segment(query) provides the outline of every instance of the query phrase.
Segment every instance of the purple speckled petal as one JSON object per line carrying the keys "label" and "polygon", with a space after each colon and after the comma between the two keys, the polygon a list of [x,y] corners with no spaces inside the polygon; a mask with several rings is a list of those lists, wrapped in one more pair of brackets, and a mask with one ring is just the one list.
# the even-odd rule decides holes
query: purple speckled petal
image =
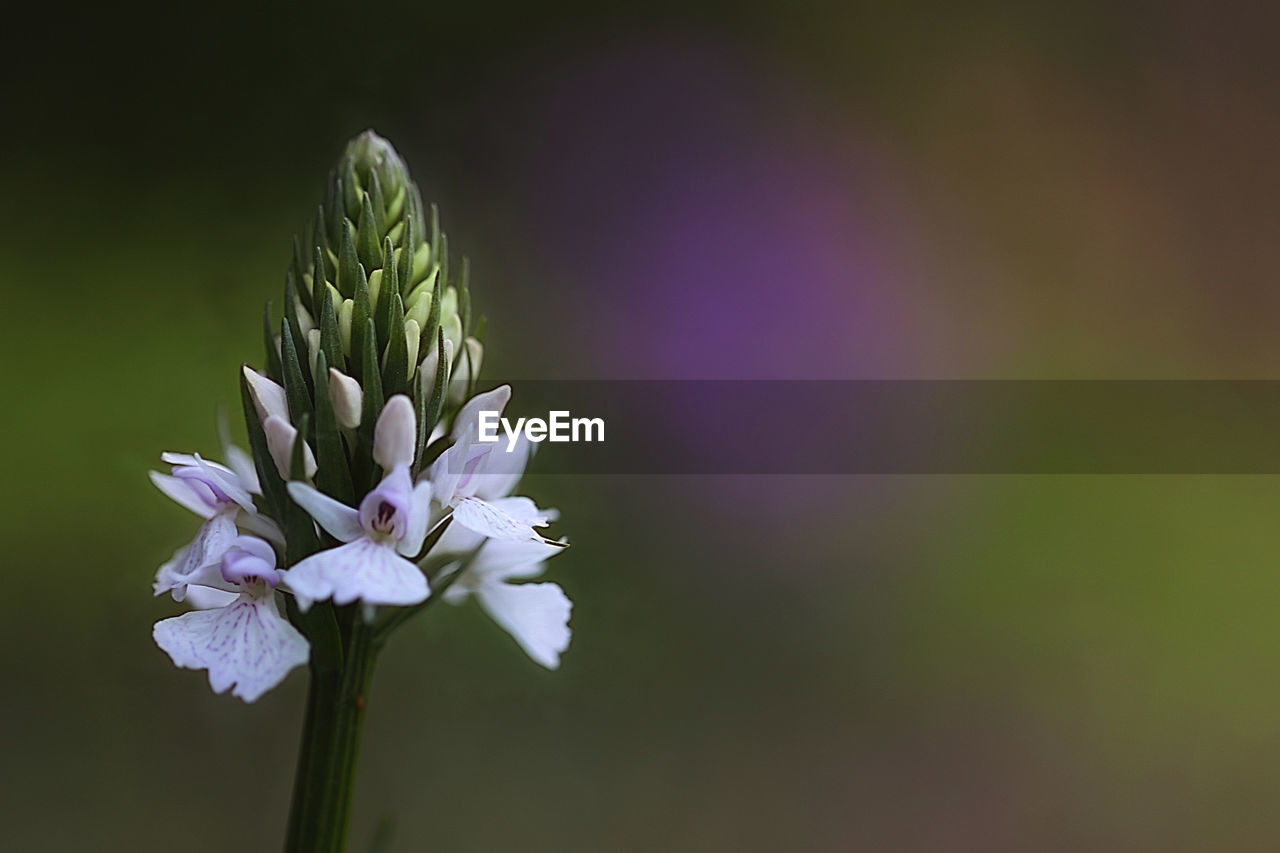
{"label": "purple speckled petal", "polygon": [[207,670],[211,688],[218,694],[234,687],[232,694],[247,702],[256,701],[263,693],[280,683],[290,670],[307,662],[310,650],[307,640],[280,615],[273,597],[256,598],[243,594],[229,606],[213,610],[198,610],[158,622],[152,631],[155,642],[179,667]]}
{"label": "purple speckled petal", "polygon": [[285,575],[284,586],[294,593],[301,608],[306,611],[314,601],[332,599],[337,605],[345,605],[358,600],[371,605],[407,606],[422,602],[430,595],[426,578],[416,565],[397,555],[393,547],[367,539],[359,539],[348,544],[314,554],[291,568]]}

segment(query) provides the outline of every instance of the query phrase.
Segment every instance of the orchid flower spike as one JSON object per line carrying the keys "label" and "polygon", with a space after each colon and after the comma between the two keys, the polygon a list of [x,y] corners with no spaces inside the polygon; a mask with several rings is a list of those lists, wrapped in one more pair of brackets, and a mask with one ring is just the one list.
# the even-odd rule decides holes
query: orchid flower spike
{"label": "orchid flower spike", "polygon": [[226,606],[192,612],[160,621],[153,628],[154,641],[181,668],[207,670],[211,688],[218,694],[232,688],[232,694],[246,702],[256,701],[263,693],[280,683],[291,670],[308,662],[309,642],[280,614],[273,593],[285,573],[276,569],[275,552],[267,542],[251,536],[236,536],[229,542],[216,568],[207,565],[190,583],[229,594]]}
{"label": "orchid flower spike", "polygon": [[151,481],[169,497],[205,520],[192,542],[180,549],[158,570],[153,587],[156,596],[169,591],[175,600],[184,601],[189,578],[219,563],[237,532],[237,522],[256,533],[282,542],[280,530],[272,521],[258,514],[251,494],[257,491],[257,479],[247,482],[245,474],[238,474],[228,467],[205,460],[199,455],[166,452],[160,458],[171,466],[171,474],[150,471]]}
{"label": "orchid flower spike", "polygon": [[307,557],[290,570],[287,584],[304,612],[316,601],[332,599],[338,606],[361,600],[368,618],[377,605],[405,606],[420,603],[430,595],[425,575],[409,558],[417,557],[426,536],[430,514],[431,483],[425,481],[414,487],[408,470],[415,452],[416,423],[412,404],[406,395],[395,395],[388,401],[375,427],[374,459],[389,474],[363,499],[358,509],[347,506],[302,482],[288,483],[289,494],[320,526],[344,544]]}
{"label": "orchid flower spike", "polygon": [[545,514],[515,518],[491,502],[493,498],[507,494],[522,475],[530,453],[530,446],[526,440],[507,453],[504,444],[479,442],[479,421],[481,412],[501,412],[510,398],[510,386],[504,386],[475,396],[462,407],[455,419],[450,436],[454,444],[438,457],[430,469],[429,479],[433,486],[433,497],[442,507],[452,509],[453,522],[486,537],[516,541],[529,540],[552,543],[533,529],[547,525],[551,518]]}

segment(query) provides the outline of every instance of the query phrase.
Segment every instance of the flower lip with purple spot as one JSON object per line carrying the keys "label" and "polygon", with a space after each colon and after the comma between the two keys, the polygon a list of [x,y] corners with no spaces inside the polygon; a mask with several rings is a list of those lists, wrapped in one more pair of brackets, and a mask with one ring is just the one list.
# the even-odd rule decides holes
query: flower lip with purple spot
{"label": "flower lip with purple spot", "polygon": [[394,540],[402,539],[407,531],[408,526],[410,494],[388,483],[384,483],[365,497],[359,508],[359,518],[361,525],[367,532],[387,535]]}

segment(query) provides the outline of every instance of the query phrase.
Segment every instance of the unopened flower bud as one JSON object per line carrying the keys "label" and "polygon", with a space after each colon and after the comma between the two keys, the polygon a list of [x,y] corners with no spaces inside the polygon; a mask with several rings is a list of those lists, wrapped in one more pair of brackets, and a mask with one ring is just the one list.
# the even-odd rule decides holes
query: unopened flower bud
{"label": "unopened flower bud", "polygon": [[456,288],[452,286],[442,288],[440,311],[440,318],[442,323],[458,314],[458,294]]}
{"label": "unopened flower bud", "polygon": [[285,391],[282,386],[245,365],[243,371],[255,409],[260,420],[264,421],[274,415],[288,422],[289,415]]}
{"label": "unopened flower bud", "polygon": [[[434,387],[439,363],[439,354],[437,346],[431,346],[419,367],[423,393],[429,398]],[[445,364],[445,382],[449,380],[449,368],[452,362],[452,344],[447,338],[444,342]]]}
{"label": "unopened flower bud", "polygon": [[385,470],[390,470],[400,465],[410,465],[414,459],[416,436],[416,421],[412,402],[409,397],[403,394],[397,394],[387,401],[375,427],[373,455],[375,461]]}
{"label": "unopened flower bud", "polygon": [[379,269],[375,269],[368,275],[367,282],[370,304],[378,305],[383,277],[383,270]]}
{"label": "unopened flower bud", "polygon": [[456,313],[445,319],[442,315],[441,324],[446,340],[452,343],[454,352],[458,351],[462,341],[463,332],[460,319]]}
{"label": "unopened flower bud", "polygon": [[344,352],[350,354],[351,347],[352,323],[354,308],[354,302],[350,299],[345,299],[340,304],[337,312],[337,316],[341,341]]}
{"label": "unopened flower bud", "polygon": [[416,363],[418,354],[421,334],[420,326],[416,320],[410,319],[405,320],[405,330],[407,353],[407,362],[410,368]]}
{"label": "unopened flower bud", "polygon": [[[298,431],[291,423],[277,416],[271,416],[264,421],[263,425],[269,451],[280,475],[286,480],[291,479],[292,458],[295,442],[298,438]],[[304,443],[303,452],[304,473],[307,478],[313,477],[317,470],[317,465],[312,449]]]}
{"label": "unopened flower bud", "polygon": [[451,403],[460,404],[466,397],[471,378],[479,375],[483,356],[483,344],[472,336],[465,339],[465,349],[460,356],[454,377],[449,386],[449,399]]}
{"label": "unopened flower bud", "polygon": [[314,373],[316,368],[317,360],[321,345],[321,333],[319,329],[312,329],[306,333],[309,362],[312,373]]}
{"label": "unopened flower bud", "polygon": [[304,335],[316,328],[316,324],[308,311],[300,302],[295,303],[296,314],[299,326]]}
{"label": "unopened flower bud", "polygon": [[351,429],[358,427],[361,421],[363,401],[363,390],[357,381],[334,368],[329,369],[329,392],[336,418],[341,426]]}
{"label": "unopened flower bud", "polygon": [[419,244],[414,256],[414,279],[427,275],[429,271],[431,262],[430,247],[427,243]]}
{"label": "unopened flower bud", "polygon": [[415,321],[420,328],[425,327],[430,313],[432,298],[430,290],[420,286],[409,298],[406,302],[406,323],[410,320]]}

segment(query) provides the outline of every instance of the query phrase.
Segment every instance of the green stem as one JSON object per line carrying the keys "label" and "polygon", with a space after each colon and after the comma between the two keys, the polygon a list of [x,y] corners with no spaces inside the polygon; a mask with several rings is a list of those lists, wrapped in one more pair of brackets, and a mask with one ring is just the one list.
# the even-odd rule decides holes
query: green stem
{"label": "green stem", "polygon": [[286,853],[340,853],[344,850],[369,683],[373,672],[376,653],[371,642],[371,630],[357,614],[352,614],[351,627],[347,635],[342,667],[337,670],[313,667],[285,846]]}

